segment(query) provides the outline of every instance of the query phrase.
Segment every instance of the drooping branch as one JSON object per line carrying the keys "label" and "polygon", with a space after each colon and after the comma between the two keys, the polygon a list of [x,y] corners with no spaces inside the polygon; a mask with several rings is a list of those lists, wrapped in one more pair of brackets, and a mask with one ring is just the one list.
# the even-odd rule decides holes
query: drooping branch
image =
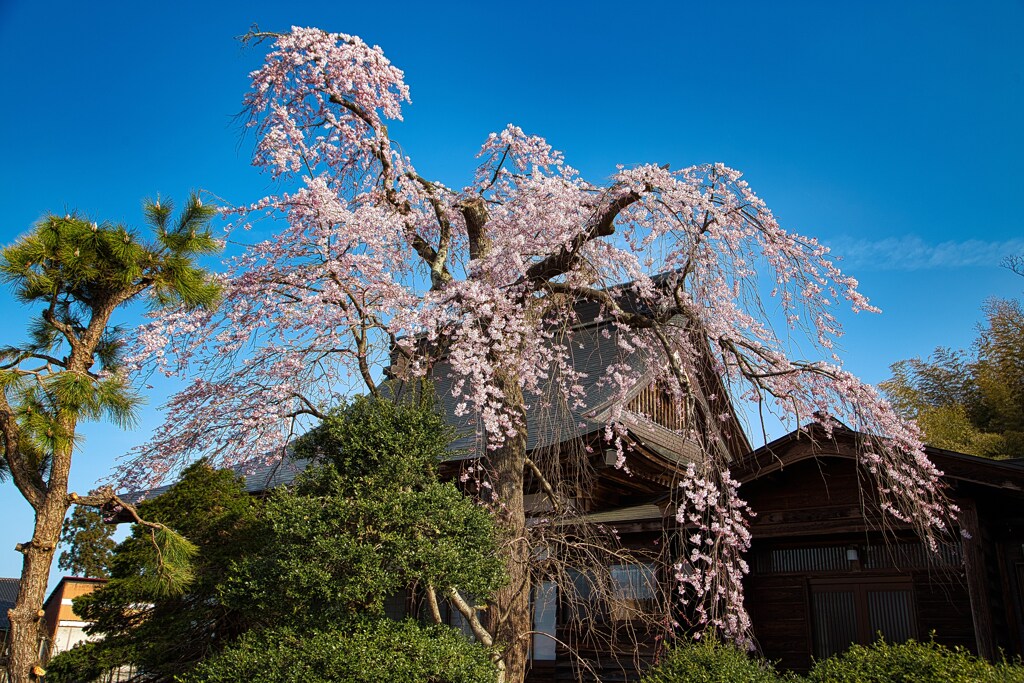
{"label": "drooping branch", "polygon": [[198,550],[195,545],[166,525],[142,518],[135,506],[118,496],[110,486],[104,486],[87,496],[81,496],[72,492],[65,497],[65,507],[75,504],[99,509],[107,515],[120,515],[125,514],[137,525],[146,529],[156,557],[155,568],[161,591],[178,594],[185,590],[191,582],[194,576],[190,560]]}
{"label": "drooping branch", "polygon": [[525,457],[525,464],[530,470],[541,487],[556,513],[560,513],[562,509],[560,502],[554,489],[551,484],[534,461],[530,457]]}

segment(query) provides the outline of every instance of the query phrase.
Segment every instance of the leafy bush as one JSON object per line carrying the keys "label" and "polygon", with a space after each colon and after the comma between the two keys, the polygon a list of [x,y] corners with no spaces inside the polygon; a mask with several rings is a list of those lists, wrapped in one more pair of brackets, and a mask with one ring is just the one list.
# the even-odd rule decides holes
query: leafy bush
{"label": "leafy bush", "polygon": [[332,464],[344,477],[342,495],[355,496],[368,487],[385,489],[422,486],[435,481],[439,463],[450,455],[449,445],[455,437],[454,430],[434,408],[431,389],[424,389],[424,396],[398,401],[360,396],[333,410],[322,423],[295,441],[295,457],[310,459],[322,464]]}
{"label": "leafy bush", "polygon": [[[237,559],[221,593],[226,604],[266,626],[318,627],[360,613],[382,614],[386,598],[413,584],[432,585],[444,593],[451,586],[484,599],[502,582],[503,572],[492,519],[488,512],[460,493],[451,483],[430,482],[417,490],[378,487],[364,489],[359,497],[347,498],[336,492],[344,478],[331,464],[309,471],[295,491],[276,492],[266,504],[258,534],[267,544],[261,551]],[[308,490],[314,481],[319,491]]]}
{"label": "leafy bush", "polygon": [[844,653],[816,662],[805,679],[790,673],[780,674],[767,662],[751,657],[735,647],[712,639],[707,639],[674,647],[660,664],[647,672],[642,683],[873,683],[1024,683],[1024,668],[1019,661],[991,664],[960,647],[951,649],[934,642],[921,643],[916,641],[894,644],[880,640],[870,646],[854,645]]}
{"label": "leafy bush", "polygon": [[467,640],[460,632],[446,626],[423,626],[414,621],[395,621],[380,619],[362,621],[339,629],[299,632],[282,629],[250,633],[178,680],[184,683],[236,683],[240,681],[257,681],[269,683],[486,683],[495,681],[497,672],[486,649]]}
{"label": "leafy bush", "polygon": [[786,680],[795,680],[779,675],[769,662],[752,657],[735,646],[723,643],[713,637],[674,646],[659,665],[647,671],[641,683],[779,683]]}
{"label": "leafy bush", "polygon": [[75,683],[98,680],[110,671],[115,669],[134,658],[134,650],[124,648],[110,647],[98,642],[83,642],[68,650],[59,653],[46,663],[46,683]]}
{"label": "leafy bush", "polygon": [[993,665],[971,654],[961,647],[951,649],[931,641],[926,643],[911,641],[895,644],[880,640],[869,646],[855,645],[842,654],[816,662],[808,675],[808,683],[1024,683],[1024,667],[1006,662]]}
{"label": "leafy bush", "polygon": [[443,595],[453,588],[484,601],[506,580],[493,516],[451,484],[437,481],[436,465],[446,454],[452,431],[429,406],[361,397],[337,410],[299,440],[296,453],[315,461],[296,481],[292,489],[277,489],[266,503],[255,534],[263,543],[259,549],[236,559],[219,595],[226,605],[246,616],[247,622],[269,628],[320,629],[360,615],[382,616],[386,598],[412,585],[433,586]]}

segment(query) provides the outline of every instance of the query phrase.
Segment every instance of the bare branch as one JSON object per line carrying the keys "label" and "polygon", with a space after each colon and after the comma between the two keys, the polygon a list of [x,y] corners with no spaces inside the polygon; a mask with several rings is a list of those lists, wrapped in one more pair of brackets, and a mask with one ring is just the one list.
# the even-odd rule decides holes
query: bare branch
{"label": "bare branch", "polygon": [[492,647],[494,643],[493,637],[484,627],[480,621],[476,608],[468,604],[455,587],[448,590],[447,596],[452,603],[469,624],[471,630],[478,641],[487,647]]}
{"label": "bare branch", "polygon": [[292,392],[291,396],[297,399],[306,406],[305,409],[300,410],[290,415],[294,417],[300,414],[308,414],[322,420],[326,418],[326,415],[321,411],[306,397],[302,394],[297,392]]}
{"label": "bare branch", "polygon": [[139,515],[135,506],[118,496],[110,486],[105,486],[98,489],[94,494],[83,496],[73,493],[67,495],[67,505],[75,504],[89,507],[109,510],[119,508],[128,514],[133,522],[150,529],[157,530],[167,528],[162,524],[145,520]]}
{"label": "bare branch", "polygon": [[426,594],[432,617],[436,624],[442,624],[442,619],[437,598],[436,592],[433,586],[428,584],[426,588]]}
{"label": "bare branch", "polygon": [[614,233],[614,220],[622,210],[640,200],[641,195],[631,190],[612,201],[589,222],[585,229],[560,249],[529,268],[524,276],[526,280],[537,283],[548,281],[569,271],[580,258],[582,248],[585,244],[598,237],[608,236]]}
{"label": "bare branch", "polygon": [[1012,255],[1004,258],[1001,263],[1001,267],[1008,269],[1021,276],[1024,276],[1024,255]]}
{"label": "bare branch", "polygon": [[525,464],[531,471],[547,497],[550,501],[556,513],[560,513],[562,511],[560,503],[556,494],[551,484],[541,471],[535,462],[530,457],[525,457]]}

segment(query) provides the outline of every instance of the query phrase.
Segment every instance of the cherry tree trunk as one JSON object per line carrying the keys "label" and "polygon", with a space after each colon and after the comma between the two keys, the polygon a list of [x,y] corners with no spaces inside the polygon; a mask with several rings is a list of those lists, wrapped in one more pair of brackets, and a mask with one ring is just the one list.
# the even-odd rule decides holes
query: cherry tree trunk
{"label": "cherry tree trunk", "polygon": [[497,518],[503,535],[508,583],[495,594],[489,617],[489,629],[494,637],[495,645],[502,653],[502,659],[505,669],[505,683],[522,683],[527,671],[532,620],[530,600],[531,590],[530,564],[531,552],[528,540],[524,502],[524,478],[526,454],[526,436],[525,403],[517,377],[502,373],[497,378],[498,387],[502,390],[507,405],[522,418],[515,436],[507,436],[502,446],[491,454],[489,471],[498,509]]}
{"label": "cherry tree trunk", "polygon": [[14,606],[8,613],[11,627],[8,672],[10,683],[29,683],[41,679],[37,673],[42,671],[40,656],[41,637],[45,634],[45,624],[42,614],[51,565],[60,536],[63,520],[68,508],[67,490],[71,459],[71,446],[54,453],[48,487],[35,513],[35,522],[32,540],[21,547],[24,557],[18,596]]}

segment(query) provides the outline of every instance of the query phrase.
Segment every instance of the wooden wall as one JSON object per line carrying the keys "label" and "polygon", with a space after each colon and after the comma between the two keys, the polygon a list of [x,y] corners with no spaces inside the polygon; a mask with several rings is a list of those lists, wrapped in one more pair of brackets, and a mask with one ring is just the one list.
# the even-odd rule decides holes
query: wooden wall
{"label": "wooden wall", "polygon": [[[911,634],[926,641],[933,631],[937,642],[977,649],[971,604],[962,567],[962,549],[955,539],[935,557],[903,530],[890,528],[887,534],[881,534],[870,491],[862,490],[852,459],[825,458],[797,462],[777,472],[745,484],[740,490],[757,514],[752,523],[753,543],[746,596],[759,649],[767,658],[778,661],[782,667],[804,672],[810,665],[816,648],[812,604],[815,585],[832,584],[839,590],[861,590],[870,585],[910,591]],[[862,641],[874,638],[861,633]]]}

